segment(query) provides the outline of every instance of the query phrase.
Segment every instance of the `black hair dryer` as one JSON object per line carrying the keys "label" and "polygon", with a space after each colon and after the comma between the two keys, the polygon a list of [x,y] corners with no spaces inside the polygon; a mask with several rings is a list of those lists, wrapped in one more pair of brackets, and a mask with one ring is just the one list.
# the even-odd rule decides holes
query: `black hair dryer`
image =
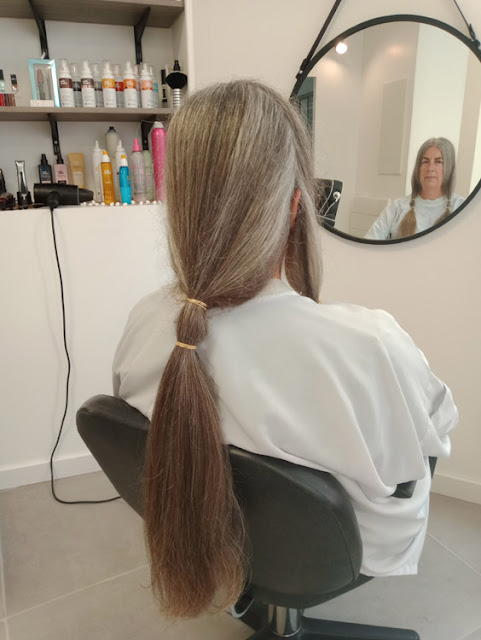
{"label": "black hair dryer", "polygon": [[34,199],[35,203],[44,204],[54,208],[61,205],[78,205],[84,202],[88,202],[93,200],[94,195],[92,191],[87,189],[81,188],[75,185],[59,184],[48,184],[36,183],[34,186]]}

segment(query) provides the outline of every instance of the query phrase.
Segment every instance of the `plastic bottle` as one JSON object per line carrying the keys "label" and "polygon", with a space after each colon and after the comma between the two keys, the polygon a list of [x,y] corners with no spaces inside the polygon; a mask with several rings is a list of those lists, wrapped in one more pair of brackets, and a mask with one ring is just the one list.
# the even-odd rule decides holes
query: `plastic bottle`
{"label": "plastic bottle", "polygon": [[140,71],[140,67],[137,63],[135,66],[134,64],[134,72],[136,80],[137,98],[137,107],[140,108],[141,106],[141,92]]}
{"label": "plastic bottle", "polygon": [[82,61],[81,81],[81,85],[82,103],[83,107],[87,107],[92,108],[96,106],[95,93],[94,81],[91,69],[88,60]]}
{"label": "plastic bottle", "polygon": [[141,202],[146,200],[146,189],[145,166],[144,157],[140,147],[137,137],[134,141],[133,150],[131,154],[131,174],[132,182],[133,200],[136,202]]}
{"label": "plastic bottle", "polygon": [[92,63],[91,67],[92,69],[92,73],[94,81],[95,97],[96,107],[103,107],[104,105],[103,100],[102,79],[100,71],[100,65],[97,63]]}
{"label": "plastic bottle", "polygon": [[155,199],[155,187],[153,169],[153,162],[151,152],[148,150],[144,150],[143,152],[145,168],[145,175],[146,197],[147,200],[152,201]]}
{"label": "plastic bottle", "polygon": [[108,130],[105,135],[105,147],[110,158],[115,159],[115,154],[118,144],[120,140],[119,135],[113,126],[110,126]]}
{"label": "plastic bottle", "polygon": [[164,184],[164,169],[165,159],[166,137],[166,132],[161,122],[154,122],[151,137],[152,152],[155,192],[155,199],[159,201],[164,201],[165,197]]}
{"label": "plastic bottle", "polygon": [[132,190],[130,177],[130,173],[125,153],[121,155],[119,174],[119,179],[121,199],[122,203],[130,204],[132,200]]}
{"label": "plastic bottle", "polygon": [[[142,108],[153,108],[153,85],[152,78],[149,72],[149,64],[143,63],[141,67],[141,100]],[[134,188],[134,194],[135,192],[135,186]]]}
{"label": "plastic bottle", "polygon": [[101,165],[102,182],[103,188],[104,200],[105,204],[110,204],[115,202],[114,184],[113,180],[112,167],[109,156],[106,150],[104,150]]}
{"label": "plastic bottle", "polygon": [[102,161],[103,157],[103,151],[100,147],[97,139],[93,152],[92,157],[94,180],[94,200],[99,203],[103,201],[103,188],[101,166]]}
{"label": "plastic bottle", "polygon": [[72,81],[73,92],[74,98],[74,103],[75,107],[81,107],[82,105],[81,83],[81,79],[79,73],[79,67],[77,63],[70,63],[70,70]]}
{"label": "plastic bottle", "polygon": [[43,184],[49,184],[53,183],[52,167],[49,164],[47,159],[46,154],[42,154],[40,163],[38,167],[39,171],[39,182]]}
{"label": "plastic bottle", "polygon": [[115,81],[110,60],[106,60],[103,62],[102,81],[102,89],[103,95],[104,107],[109,108],[113,108],[117,107],[116,94]]}
{"label": "plastic bottle", "polygon": [[116,95],[116,102],[118,108],[124,108],[124,83],[121,70],[121,64],[113,64],[113,71],[115,83]]}
{"label": "plastic bottle", "polygon": [[69,68],[68,63],[66,59],[60,59],[59,62],[59,74],[58,72],[60,102],[62,107],[74,107],[75,105],[72,77]]}
{"label": "plastic bottle", "polygon": [[56,163],[53,168],[54,174],[55,183],[62,184],[68,184],[68,170],[66,164],[65,166],[61,153],[57,155]]}
{"label": "plastic bottle", "polygon": [[115,157],[115,166],[113,167],[114,171],[114,182],[116,197],[116,199],[119,203],[121,200],[120,186],[119,179],[119,174],[121,163],[121,156],[124,155],[126,156],[126,151],[122,144],[122,140],[121,142],[120,138],[116,148]]}
{"label": "plastic bottle", "polygon": [[159,85],[152,65],[149,66],[149,71],[152,78],[153,88],[153,107],[158,108],[160,104],[159,89]]}
{"label": "plastic bottle", "polygon": [[130,61],[126,61],[124,68],[124,106],[127,108],[137,108],[137,86],[136,77]]}

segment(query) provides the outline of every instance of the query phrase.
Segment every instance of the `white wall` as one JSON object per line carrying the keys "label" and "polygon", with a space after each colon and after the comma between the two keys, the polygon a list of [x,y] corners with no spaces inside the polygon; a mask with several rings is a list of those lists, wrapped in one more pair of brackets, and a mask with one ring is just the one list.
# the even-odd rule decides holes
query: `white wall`
{"label": "white wall", "polygon": [[[324,300],[345,300],[392,311],[426,353],[435,371],[452,387],[461,415],[459,428],[453,437],[453,455],[449,460],[440,462],[435,484],[440,490],[481,502],[481,467],[479,463],[481,411],[478,388],[481,377],[481,298],[479,294],[479,274],[481,270],[481,201],[479,197],[451,222],[425,237],[395,246],[362,245],[325,233],[323,242],[325,261]],[[196,77],[198,86],[234,76],[253,76],[268,82],[289,96],[300,63],[307,53],[331,7],[330,0],[295,5],[287,0],[244,0],[241,4],[222,0],[196,0],[193,5]],[[449,23],[464,32],[465,26],[454,4],[425,0],[421,7],[418,0],[372,0],[343,4],[326,34],[326,41],[354,24],[381,15],[403,13],[423,14]],[[463,10],[477,32],[481,32],[481,6],[477,0],[464,0]]]}

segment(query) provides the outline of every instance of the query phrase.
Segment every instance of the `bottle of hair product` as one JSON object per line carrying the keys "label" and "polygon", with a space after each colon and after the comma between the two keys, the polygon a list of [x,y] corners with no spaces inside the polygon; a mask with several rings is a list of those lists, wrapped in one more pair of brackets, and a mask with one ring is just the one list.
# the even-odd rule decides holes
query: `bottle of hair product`
{"label": "bottle of hair product", "polygon": [[119,135],[114,127],[111,125],[105,135],[105,147],[110,158],[115,160],[115,155],[118,144],[120,140]]}
{"label": "bottle of hair product", "polygon": [[164,191],[164,169],[165,159],[166,137],[166,133],[161,122],[154,122],[151,136],[152,152],[154,178],[155,190],[155,199],[162,202],[165,198]]}
{"label": "bottle of hair product", "polygon": [[52,167],[50,166],[46,157],[46,154],[42,154],[40,163],[38,167],[39,171],[39,182],[43,184],[49,184],[53,183]]}
{"label": "bottle of hair product", "polygon": [[159,86],[155,73],[154,69],[152,65],[149,66],[149,71],[152,78],[153,86],[153,107],[158,108],[160,104],[159,90]]}
{"label": "bottle of hair product", "polygon": [[102,81],[102,89],[103,95],[104,107],[109,108],[113,108],[117,107],[116,94],[116,90],[115,81],[110,60],[106,60],[103,62]]}
{"label": "bottle of hair product", "polygon": [[75,105],[72,77],[69,68],[68,63],[66,59],[59,59],[59,74],[58,72],[60,103],[62,107],[74,107]]}
{"label": "bottle of hair product", "polygon": [[116,102],[118,108],[124,108],[124,83],[120,64],[113,64],[113,71],[115,83],[116,95]]}
{"label": "bottle of hair product", "polygon": [[54,177],[55,183],[60,184],[68,184],[68,171],[67,167],[64,163],[62,156],[59,153],[57,156],[56,163],[53,168],[54,173]]}
{"label": "bottle of hair product", "polygon": [[145,165],[144,157],[140,147],[137,137],[134,141],[133,150],[131,154],[131,174],[132,182],[133,200],[136,202],[141,202],[146,200],[146,188]]}
{"label": "bottle of hair product", "polygon": [[94,81],[91,69],[88,60],[82,61],[81,82],[81,87],[82,101],[83,107],[91,108],[96,106],[95,92]]}
{"label": "bottle of hair product", "polygon": [[120,138],[116,148],[115,155],[115,166],[113,167],[114,171],[114,183],[116,196],[116,200],[120,202],[121,198],[120,189],[119,176],[119,172],[121,164],[121,156],[124,155],[126,156],[126,151],[123,146]]}
{"label": "bottle of hair product", "polygon": [[130,61],[126,61],[124,68],[124,106],[127,108],[137,108],[137,86],[136,77]]}
{"label": "bottle of hair product", "polygon": [[0,69],[0,93],[5,93],[5,85],[4,74],[3,69]]}
{"label": "bottle of hair product", "polygon": [[[149,72],[149,64],[143,63],[141,67],[141,98],[142,108],[153,108],[153,85],[152,78]],[[134,194],[135,192],[135,186],[134,188]]]}
{"label": "bottle of hair product", "polygon": [[114,182],[113,181],[112,167],[109,156],[106,150],[104,150],[101,165],[102,183],[103,187],[104,199],[105,204],[110,204],[115,202]]}
{"label": "bottle of hair product", "polygon": [[100,71],[100,65],[97,63],[92,63],[91,67],[92,69],[92,73],[94,81],[95,99],[96,107],[104,107],[103,98],[102,79]]}
{"label": "bottle of hair product", "polygon": [[162,108],[168,108],[168,94],[169,88],[167,84],[166,83],[166,76],[168,75],[167,70],[168,69],[164,68],[162,69],[161,70],[161,85],[162,97],[161,104]]}
{"label": "bottle of hair product", "polygon": [[79,67],[77,63],[70,63],[70,72],[72,80],[72,84],[74,99],[74,107],[82,107],[81,80],[79,72]]}
{"label": "bottle of hair product", "polygon": [[129,168],[125,154],[122,154],[120,162],[119,179],[121,199],[122,203],[130,204],[132,200],[132,191]]}
{"label": "bottle of hair product", "polygon": [[146,197],[147,200],[152,201],[155,199],[155,187],[153,169],[153,162],[151,153],[148,149],[143,151],[145,170],[145,175]]}
{"label": "bottle of hair product", "polygon": [[136,80],[137,100],[137,107],[140,108],[141,106],[141,90],[140,71],[140,67],[137,63],[135,66],[134,64],[134,72]]}
{"label": "bottle of hair product", "polygon": [[97,139],[93,152],[92,157],[93,170],[94,178],[94,197],[95,201],[99,203],[103,201],[103,187],[102,178],[101,165],[103,158],[103,151],[100,147]]}

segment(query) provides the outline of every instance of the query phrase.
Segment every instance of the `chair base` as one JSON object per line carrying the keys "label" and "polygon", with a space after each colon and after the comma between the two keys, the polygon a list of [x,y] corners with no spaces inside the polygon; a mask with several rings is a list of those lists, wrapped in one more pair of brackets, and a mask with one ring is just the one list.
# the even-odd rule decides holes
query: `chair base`
{"label": "chair base", "polygon": [[298,631],[293,634],[283,636],[276,633],[272,627],[266,626],[252,634],[247,640],[279,640],[282,638],[288,638],[291,640],[420,640],[420,636],[416,632],[411,630],[358,624],[314,619],[301,616],[301,626]]}

